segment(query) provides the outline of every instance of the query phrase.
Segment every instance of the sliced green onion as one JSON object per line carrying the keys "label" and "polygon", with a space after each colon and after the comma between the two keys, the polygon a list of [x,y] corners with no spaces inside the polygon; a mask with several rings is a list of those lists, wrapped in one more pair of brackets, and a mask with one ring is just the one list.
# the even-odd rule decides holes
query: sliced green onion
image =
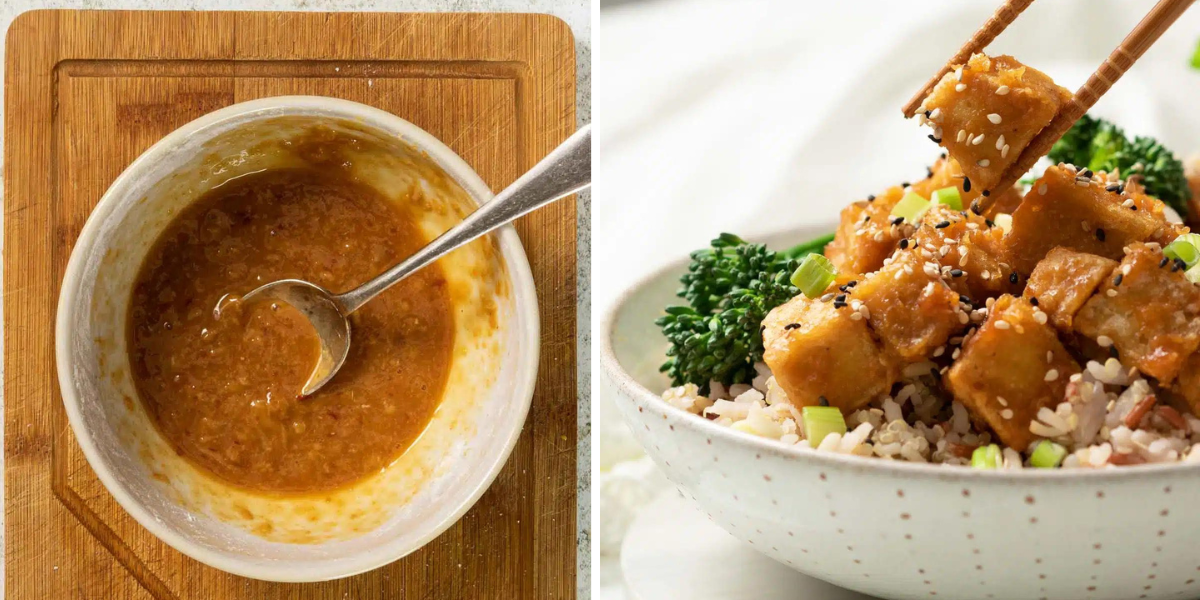
{"label": "sliced green onion", "polygon": [[946,187],[933,192],[931,199],[931,203],[945,205],[954,210],[959,211],[963,210],[962,200],[959,191],[956,187]]}
{"label": "sliced green onion", "polygon": [[1195,69],[1200,70],[1200,43],[1198,43],[1195,51],[1191,59],[1190,66]]}
{"label": "sliced green onion", "polygon": [[834,433],[845,434],[847,430],[846,424],[840,409],[827,406],[807,406],[802,409],[802,419],[807,438],[811,447],[817,448],[827,436]]}
{"label": "sliced green onion", "polygon": [[1013,220],[1012,215],[1004,213],[997,214],[993,220],[994,224],[1002,229],[1006,234],[1011,232]]}
{"label": "sliced green onion", "polygon": [[1042,468],[1057,468],[1061,463],[1067,454],[1067,449],[1062,445],[1046,440],[1041,440],[1035,447],[1030,459],[1030,463],[1033,467]]}
{"label": "sliced green onion", "polygon": [[971,464],[973,468],[982,469],[998,469],[1002,464],[1002,458],[1001,451],[998,445],[993,444],[976,448],[972,455],[972,459]]}
{"label": "sliced green onion", "polygon": [[838,272],[830,260],[821,254],[810,254],[805,256],[800,265],[792,275],[790,281],[796,287],[806,296],[810,298],[820,297],[835,279]]}
{"label": "sliced green onion", "polygon": [[1188,280],[1195,284],[1200,284],[1200,264],[1189,269],[1189,270],[1184,273]]}
{"label": "sliced green onion", "polygon": [[1187,234],[1178,238],[1170,243],[1164,250],[1164,255],[1173,260],[1182,260],[1189,269],[1200,262],[1200,249],[1190,238],[1193,234]]}
{"label": "sliced green onion", "polygon": [[931,205],[930,202],[915,192],[909,192],[894,206],[891,212],[891,216],[901,217],[910,222],[915,223],[927,212]]}

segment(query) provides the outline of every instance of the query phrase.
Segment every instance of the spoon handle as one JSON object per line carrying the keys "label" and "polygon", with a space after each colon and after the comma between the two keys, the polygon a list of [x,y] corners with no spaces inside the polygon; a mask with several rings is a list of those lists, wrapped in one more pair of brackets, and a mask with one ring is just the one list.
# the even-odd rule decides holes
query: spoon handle
{"label": "spoon handle", "polygon": [[349,314],[392,285],[455,249],[480,237],[542,206],[588,187],[591,182],[591,124],[584,126],[517,180],[471,214],[459,224],[447,231],[404,261],[355,289],[336,297],[345,314]]}

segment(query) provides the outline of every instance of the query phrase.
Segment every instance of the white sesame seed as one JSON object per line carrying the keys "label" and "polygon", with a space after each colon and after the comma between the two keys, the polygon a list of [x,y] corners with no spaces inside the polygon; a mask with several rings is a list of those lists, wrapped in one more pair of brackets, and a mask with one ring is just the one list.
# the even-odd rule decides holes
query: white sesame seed
{"label": "white sesame seed", "polygon": [[1082,221],[1081,224],[1081,229],[1086,232],[1090,232],[1092,228],[1091,227],[1090,223],[1086,221]]}
{"label": "white sesame seed", "polygon": [[868,306],[863,305],[858,309],[858,313],[863,315],[863,317],[869,319],[871,314]]}
{"label": "white sesame seed", "polygon": [[1002,149],[1002,148],[1005,144],[1005,137],[1004,135],[1000,135],[997,140],[995,147],[998,150]]}
{"label": "white sesame seed", "polygon": [[1008,407],[1008,402],[1005,398],[998,396],[997,395],[997,400],[1000,405],[1006,407]]}
{"label": "white sesame seed", "polygon": [[989,121],[994,124],[999,124],[1003,121],[1000,115],[996,113],[992,113],[987,115]]}
{"label": "white sesame seed", "polygon": [[1011,420],[1014,415],[1013,409],[1004,409],[1001,413],[1002,417],[1007,420]]}
{"label": "white sesame seed", "polygon": [[1034,312],[1034,320],[1040,324],[1046,324],[1048,319],[1047,314],[1039,310]]}
{"label": "white sesame seed", "polygon": [[1004,320],[997,320],[995,324],[995,328],[1002,330],[1007,330],[1010,328],[1010,324]]}
{"label": "white sesame seed", "polygon": [[957,265],[961,268],[966,267],[968,263],[968,255],[964,254],[963,254],[960,259]]}
{"label": "white sesame seed", "polygon": [[894,277],[895,280],[899,280],[902,279],[905,273],[902,271],[897,271]]}
{"label": "white sesame seed", "polygon": [[854,312],[850,314],[850,316],[851,320],[855,321],[859,321],[863,319],[862,315],[858,312]]}
{"label": "white sesame seed", "polygon": [[939,347],[934,351],[933,356],[936,357],[934,358],[943,356],[945,352],[945,347]]}
{"label": "white sesame seed", "polygon": [[971,143],[973,145],[979,145],[983,142],[985,138],[985,134],[980,134],[973,139]]}
{"label": "white sesame seed", "polygon": [[1008,94],[1010,90],[1009,86],[1002,85],[996,89],[995,93],[1002,96]]}
{"label": "white sesame seed", "polygon": [[964,141],[966,134],[965,130],[960,130],[957,135],[956,137],[956,141],[960,143]]}
{"label": "white sesame seed", "polygon": [[1053,362],[1054,358],[1054,354],[1053,351],[1047,351],[1046,356],[1046,361],[1049,363]]}
{"label": "white sesame seed", "polygon": [[936,290],[935,284],[930,280],[925,288],[923,293],[928,296],[933,294]]}
{"label": "white sesame seed", "polygon": [[882,242],[884,236],[882,231],[878,231],[873,237],[874,241],[877,242]]}
{"label": "white sesame seed", "polygon": [[1109,336],[1103,335],[1099,335],[1096,339],[1097,344],[1102,347],[1105,348],[1111,347],[1113,344],[1113,340]]}
{"label": "white sesame seed", "polygon": [[906,274],[911,275],[913,274],[913,270],[911,266],[906,264],[905,266],[904,264],[903,270]]}
{"label": "white sesame seed", "polygon": [[1005,144],[1001,150],[1001,156],[1002,158],[1006,158],[1009,151],[1009,145]]}
{"label": "white sesame seed", "polygon": [[961,355],[961,349],[956,348],[952,354],[952,360],[957,360]]}
{"label": "white sesame seed", "polygon": [[955,91],[957,92],[961,92],[965,91],[966,87],[966,84],[962,83],[958,83],[955,87]]}
{"label": "white sesame seed", "polygon": [[1127,199],[1122,203],[1122,207],[1126,208],[1130,208],[1134,206],[1135,204],[1134,200],[1132,199]]}
{"label": "white sesame seed", "polygon": [[979,167],[983,167],[985,168],[989,166],[991,162],[987,159],[982,159],[976,162]]}
{"label": "white sesame seed", "polygon": [[963,72],[963,68],[964,67],[960,66],[955,70],[956,81],[960,81],[961,83]]}
{"label": "white sesame seed", "polygon": [[929,116],[929,119],[934,120],[938,119],[940,116],[940,108],[936,108],[931,111],[931,112]]}
{"label": "white sesame seed", "polygon": [[1057,369],[1051,369],[1046,372],[1044,379],[1047,382],[1051,382],[1056,381],[1059,377],[1059,373]]}
{"label": "white sesame seed", "polygon": [[1039,195],[1045,195],[1049,186],[1045,183],[1043,183],[1038,187],[1038,191]]}
{"label": "white sesame seed", "polygon": [[1123,275],[1127,276],[1131,274],[1132,269],[1132,265],[1126,264],[1121,267],[1121,268]]}
{"label": "white sesame seed", "polygon": [[1090,179],[1076,179],[1075,182],[1077,186],[1085,187],[1087,186],[1091,183]]}
{"label": "white sesame seed", "polygon": [[960,323],[960,324],[965,325],[970,321],[970,318],[964,313],[958,313],[958,319]]}
{"label": "white sesame seed", "polygon": [[1107,290],[1106,295],[1111,298],[1115,297],[1119,294],[1118,293],[1116,289],[1111,289]]}

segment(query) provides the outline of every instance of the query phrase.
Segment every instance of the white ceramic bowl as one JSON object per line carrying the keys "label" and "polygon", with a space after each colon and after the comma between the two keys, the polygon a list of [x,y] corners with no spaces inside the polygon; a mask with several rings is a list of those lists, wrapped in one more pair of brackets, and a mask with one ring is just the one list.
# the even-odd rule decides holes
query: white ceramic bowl
{"label": "white ceramic bowl", "polygon": [[539,337],[538,311],[528,264],[516,232],[509,226],[440,260],[456,313],[456,337],[448,383],[441,406],[421,438],[386,471],[351,487],[320,495],[271,497],[231,488],[205,475],[174,454],[149,421],[130,382],[124,327],[131,283],[149,247],[179,209],[222,180],[261,169],[296,164],[292,141],[317,126],[352,132],[364,145],[352,161],[354,174],[395,202],[404,202],[408,189],[420,185],[428,198],[418,224],[431,239],[492,196],[487,186],[463,160],[428,133],[394,115],[357,103],[322,97],[274,97],[233,105],[186,124],[150,148],[121,174],[98,203],[77,241],[63,281],[56,324],[56,355],[59,380],[70,423],[89,463],[118,502],[148,530],[174,548],[206,564],[239,575],[277,581],[316,581],[352,575],[390,562],[426,544],[462,516],[493,481],[516,443],[529,407],[536,375]]}
{"label": "white ceramic bowl", "polygon": [[[992,472],[838,455],[790,447],[729,429],[666,405],[657,395],[670,384],[658,370],[667,343],[652,321],[672,302],[684,261],[634,284],[601,323],[599,350],[605,383],[639,442],[673,482],[721,527],[765,554],[804,573],[853,590],[885,598],[1022,599],[1078,599],[1191,598],[1200,595],[1200,552],[1193,536],[1200,530],[1200,467],[1176,464],[1093,471],[1046,471]],[[763,240],[773,247],[786,247],[829,231],[832,227],[797,231]]]}

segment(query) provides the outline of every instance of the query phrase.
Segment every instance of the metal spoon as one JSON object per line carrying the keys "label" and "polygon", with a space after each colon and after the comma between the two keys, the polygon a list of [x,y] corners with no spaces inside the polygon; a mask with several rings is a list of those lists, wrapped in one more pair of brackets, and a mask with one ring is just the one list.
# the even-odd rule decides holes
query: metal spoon
{"label": "metal spoon", "polygon": [[377,295],[406,277],[448,253],[542,206],[588,187],[591,173],[591,144],[590,125],[585,125],[526,173],[455,226],[402,262],[355,289],[336,295],[315,284],[303,280],[287,279],[268,283],[245,295],[242,300],[271,299],[288,303],[304,314],[317,332],[321,349],[318,362],[301,391],[301,397],[312,395],[323,386],[338,372],[348,355],[351,339],[351,328],[348,316]]}

